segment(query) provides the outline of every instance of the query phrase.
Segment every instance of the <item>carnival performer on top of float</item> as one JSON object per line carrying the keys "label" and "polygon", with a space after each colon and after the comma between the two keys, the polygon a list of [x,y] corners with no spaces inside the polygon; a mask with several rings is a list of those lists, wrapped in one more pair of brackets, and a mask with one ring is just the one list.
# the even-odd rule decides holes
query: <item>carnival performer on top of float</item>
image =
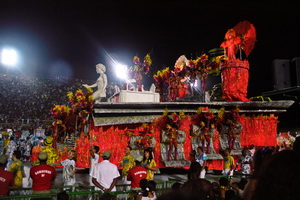
{"label": "carnival performer on top of float", "polygon": [[225,40],[221,45],[220,47],[224,48],[229,60],[235,60],[236,58],[236,54],[238,49],[241,44],[241,38],[239,37],[237,37],[237,35],[234,29],[229,29],[226,34],[225,36]]}
{"label": "carnival performer on top of float", "polygon": [[84,87],[89,88],[93,87],[97,87],[97,91],[93,93],[93,98],[95,101],[95,103],[99,103],[104,98],[106,98],[106,91],[107,81],[107,77],[105,73],[106,71],[106,67],[102,64],[97,64],[96,67],[96,72],[100,74],[99,78],[98,78],[96,83],[91,85],[83,84]]}
{"label": "carnival performer on top of float", "polygon": [[[224,62],[220,64],[222,83],[222,96],[225,100],[230,101],[249,101],[247,98],[247,91],[249,75],[249,62],[245,59],[248,57],[252,50],[256,41],[256,31],[254,27],[250,22],[246,21],[242,21],[233,28],[228,30],[225,35],[225,41],[219,46],[224,48],[225,58]],[[240,53],[239,58],[236,58],[236,54],[239,52]],[[242,58],[242,53],[245,53],[246,58]]]}

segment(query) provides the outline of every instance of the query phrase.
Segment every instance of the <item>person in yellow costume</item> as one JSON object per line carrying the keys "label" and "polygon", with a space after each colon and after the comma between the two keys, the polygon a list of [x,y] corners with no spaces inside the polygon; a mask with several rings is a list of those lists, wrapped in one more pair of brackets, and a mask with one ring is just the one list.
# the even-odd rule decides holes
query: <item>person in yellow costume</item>
{"label": "person in yellow costume", "polygon": [[230,155],[230,150],[228,147],[224,152],[223,161],[224,159],[224,164],[223,175],[227,176],[231,176],[233,175],[233,171],[235,167],[235,162],[233,156]]}
{"label": "person in yellow costume", "polygon": [[6,132],[4,132],[3,135],[4,138],[3,139],[4,145],[3,154],[7,154],[6,153],[8,149],[8,146],[10,142],[9,134]]}
{"label": "person in yellow costume", "polygon": [[130,155],[132,148],[131,146],[127,146],[125,150],[125,155],[122,159],[120,163],[120,167],[123,167],[122,172],[122,183],[125,184],[130,184],[131,182],[127,180],[128,171],[132,168],[133,168],[135,164],[135,160],[133,156]]}
{"label": "person in yellow costume", "polygon": [[[52,147],[53,137],[49,136],[48,135],[44,141],[44,145],[45,145],[41,150],[41,152],[46,152],[48,157],[47,162],[47,164],[53,163],[57,163],[56,162],[59,157],[56,153],[56,149],[55,149]],[[37,165],[39,164],[39,160],[35,160],[33,164],[33,165]]]}
{"label": "person in yellow costume", "polygon": [[8,171],[13,173],[14,175],[14,183],[13,187],[20,188],[22,187],[23,181],[24,176],[25,178],[24,165],[22,161],[20,161],[21,156],[21,152],[17,150],[18,151],[14,151],[12,159],[13,161],[8,170]]}
{"label": "person in yellow costume", "polygon": [[146,179],[149,180],[153,180],[154,176],[154,171],[156,171],[158,169],[156,165],[156,163],[154,159],[152,153],[152,149],[150,148],[148,148],[144,150],[144,155],[142,163],[141,163],[143,167],[145,167],[147,170],[147,175]]}

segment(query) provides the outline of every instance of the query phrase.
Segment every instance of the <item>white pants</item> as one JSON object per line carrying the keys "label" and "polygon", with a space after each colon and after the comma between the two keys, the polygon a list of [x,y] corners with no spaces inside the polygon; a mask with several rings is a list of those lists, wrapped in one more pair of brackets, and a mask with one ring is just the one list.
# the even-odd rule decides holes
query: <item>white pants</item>
{"label": "white pants", "polygon": [[200,178],[204,179],[206,174],[206,170],[204,169],[202,170],[201,170],[200,174]]}
{"label": "white pants", "polygon": [[[226,175],[233,176],[233,170],[229,169],[224,169],[223,171],[223,175],[228,176]],[[230,172],[230,173],[229,174],[229,172]]]}
{"label": "white pants", "polygon": [[122,184],[126,185],[129,184],[129,186],[126,186],[126,190],[130,190],[131,185],[130,187],[131,181],[128,181],[126,176],[124,177],[122,177]]}

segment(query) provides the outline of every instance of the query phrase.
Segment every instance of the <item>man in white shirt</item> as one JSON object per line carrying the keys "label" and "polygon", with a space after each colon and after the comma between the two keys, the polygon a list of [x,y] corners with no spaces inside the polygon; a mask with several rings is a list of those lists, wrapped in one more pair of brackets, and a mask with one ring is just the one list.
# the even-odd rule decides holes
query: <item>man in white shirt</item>
{"label": "man in white shirt", "polygon": [[120,175],[117,166],[109,161],[110,156],[111,158],[111,153],[108,151],[104,151],[102,155],[103,161],[99,163],[95,164],[95,166],[91,173],[92,179],[93,184],[96,186],[96,189],[108,192],[115,191],[116,191],[116,187],[115,186],[117,182],[117,179]]}
{"label": "man in white shirt", "polygon": [[98,156],[99,148],[98,146],[92,146],[91,150],[90,151],[91,158],[90,159],[90,168],[89,172],[90,176],[89,177],[89,181],[91,186],[95,186],[94,185],[92,182],[92,178],[91,173],[96,163],[97,164],[99,160],[99,154]]}

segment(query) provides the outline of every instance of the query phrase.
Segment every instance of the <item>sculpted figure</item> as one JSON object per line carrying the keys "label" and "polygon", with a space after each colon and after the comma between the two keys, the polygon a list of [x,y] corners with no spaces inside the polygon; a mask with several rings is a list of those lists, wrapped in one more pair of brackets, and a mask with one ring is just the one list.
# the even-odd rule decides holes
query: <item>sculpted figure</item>
{"label": "sculpted figure", "polygon": [[177,126],[176,128],[171,126],[172,125],[167,124],[166,129],[166,133],[167,131],[169,145],[168,156],[168,160],[171,160],[171,154],[173,154],[173,148],[174,150],[174,155],[175,153],[174,159],[177,160],[178,160],[178,147],[177,149],[178,143],[178,137],[180,134],[177,129]]}
{"label": "sculpted figure", "polygon": [[102,101],[100,100],[106,97],[106,95],[107,77],[105,73],[106,69],[106,67],[102,64],[97,64],[96,67],[96,72],[100,74],[100,75],[95,84],[91,85],[83,84],[84,87],[89,88],[93,87],[97,87],[97,92],[96,90],[93,94],[93,98],[95,101],[95,103],[98,103]]}

